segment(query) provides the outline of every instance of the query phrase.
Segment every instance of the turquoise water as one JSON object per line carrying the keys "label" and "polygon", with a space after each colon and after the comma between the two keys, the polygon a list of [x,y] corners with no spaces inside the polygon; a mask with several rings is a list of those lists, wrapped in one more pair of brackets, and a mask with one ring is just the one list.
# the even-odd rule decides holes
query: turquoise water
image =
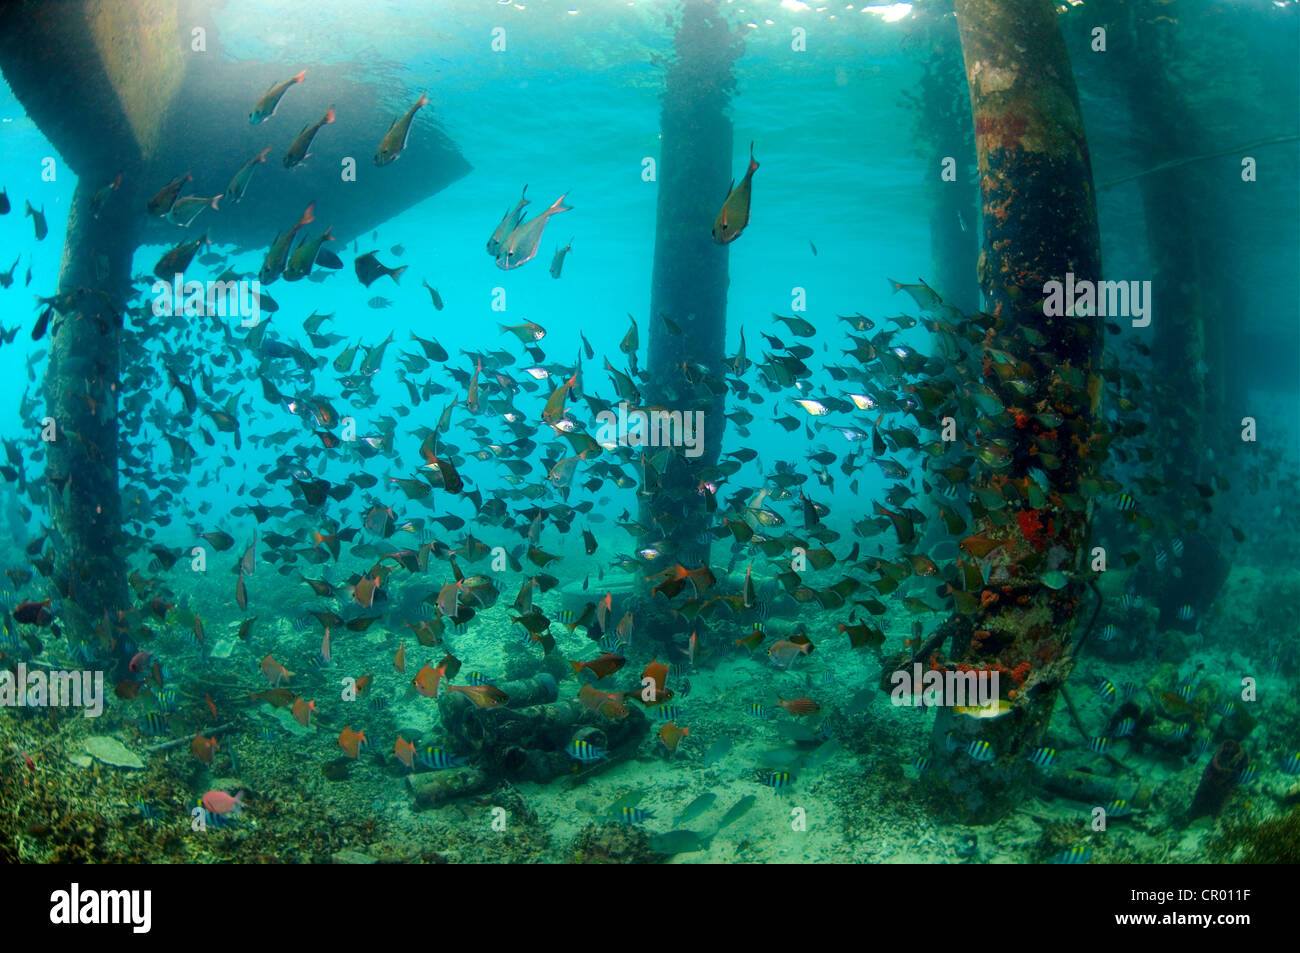
{"label": "turquoise water", "polygon": [[[617,400],[603,361],[630,370],[620,344],[636,319],[641,371],[664,324],[649,313],[658,189],[642,172],[660,153],[660,108],[676,3],[325,5],[310,14],[236,1],[203,13],[215,68],[307,76],[256,131],[272,153],[255,171],[237,214],[258,224],[256,242],[209,209],[189,229],[149,222],[135,251],[124,366],[149,398],[119,417],[131,458],[122,473],[135,615],[101,656],[110,695],[102,720],[5,710],[0,720],[13,763],[26,751],[49,784],[40,796],[84,811],[108,798],[108,834],[93,851],[9,830],[3,845],[19,860],[134,858],[195,862],[256,857],[484,861],[1042,862],[1083,844],[1093,862],[1233,860],[1234,830],[1285,814],[1294,798],[1296,654],[1282,635],[1297,553],[1267,530],[1294,524],[1299,354],[1295,3],[1133,5],[1158,24],[1187,147],[1172,155],[1133,114],[1135,64],[1088,48],[1091,27],[1126,28],[1110,6],[1076,3],[1059,14],[1088,132],[1105,275],[1150,281],[1153,209],[1134,174],[1188,159],[1202,271],[1189,274],[1218,320],[1197,375],[1229,380],[1197,455],[1214,504],[1186,486],[1141,487],[1173,437],[1143,396],[1131,412],[1110,403],[1103,419],[1115,431],[1139,416],[1161,439],[1125,434],[1132,456],[1108,461],[1092,541],[1135,556],[1082,598],[1080,626],[1102,605],[1069,687],[1091,736],[1113,727],[1116,706],[1097,683],[1134,684],[1141,714],[1191,728],[1185,751],[1115,737],[1121,768],[1097,759],[1060,704],[1042,742],[1059,749],[1058,769],[1105,775],[1136,804],[1103,836],[1086,837],[1093,800],[1035,776],[1022,807],[976,829],[948,815],[917,758],[950,759],[959,778],[982,767],[944,749],[935,713],[895,707],[876,687],[887,660],[933,632],[950,610],[922,571],[895,592],[860,589],[842,606],[792,597],[782,581],[790,547],[733,546],[722,513],[766,531],[754,512],[766,505],[798,536],[806,527],[799,489],[822,506],[834,568],[799,570],[819,593],[844,577],[878,583],[880,559],[923,554],[948,578],[961,537],[936,518],[936,501],[970,515],[965,483],[945,499],[939,464],[891,435],[887,454],[871,447],[875,424],[937,439],[909,415],[888,407],[812,414],[793,400],[866,393],[899,400],[917,380],[871,361],[850,381],[828,371],[854,363],[845,315],[869,315],[881,347],[944,354],[925,322],[938,314],[889,284],[927,279],[947,300],[974,299],[976,286],[944,288],[931,230],[953,218],[936,201],[937,159],[960,156],[962,203],[977,201],[968,113],[950,124],[916,106],[927,63],[957,65],[956,31],[941,5],[718,4],[745,48],[734,68],[732,174],[739,180],[754,142],[752,221],[730,249],[725,355],[759,363],[788,346],[807,346],[805,390],[765,385],[753,367],[727,385],[729,422],[720,451],[758,451],[720,481],[710,583],[690,582],[697,600],[740,595],[732,610],[674,617],[669,632],[636,611],[615,642],[597,645],[626,619],[637,560],[649,576],[678,561],[640,557],[644,470],[623,450],[623,478],[583,459],[566,499],[546,478],[576,448],[541,421],[543,404],[582,362],[582,395]],[[359,185],[319,172],[355,157],[358,177],[375,182],[374,141],[345,134],[345,120],[386,125],[427,92],[399,165],[417,164],[438,130],[470,166],[447,187],[326,246],[343,263],[320,281],[274,281],[267,338],[300,347],[317,362],[309,377],[249,346],[235,321],[150,320],[152,269],[168,248],[205,230],[211,241],[186,278],[258,273],[271,240],[293,220],[257,213],[293,176],[320,175],[312,237],[355,201]],[[0,270],[19,256],[14,285],[0,292],[0,328],[20,328],[0,350],[0,434],[23,460],[24,479],[3,484],[10,609],[52,593],[56,619],[65,600],[27,546],[51,524],[43,494],[39,394],[50,339],[32,340],[34,295],[54,295],[77,177],[10,89],[0,85],[1,185],[14,207],[0,222]],[[536,702],[572,707],[584,680],[569,665],[610,650],[627,665],[595,686],[624,698],[644,737],[600,711],[577,717],[564,741],[593,726],[618,751],[586,763],[549,734],[478,749],[467,742],[470,679],[537,692]],[[228,172],[186,185],[186,195],[214,195],[248,156],[246,117],[213,118],[201,97],[172,106]],[[530,217],[566,195],[532,262],[503,272],[483,246],[526,184]],[[1214,819],[1184,817],[1213,750],[1239,733],[1257,770]],[[392,443],[376,454],[323,446],[313,425],[263,395],[265,380],[287,397],[319,395],[367,437],[392,427]],[[418,477],[421,441],[454,399],[445,445],[469,491],[409,500],[391,480]],[[67,670],[95,656],[74,642],[9,618],[5,657]],[[278,157],[350,82],[381,92],[321,131],[302,170],[285,171]],[[1134,348],[1150,339],[1121,320],[1104,360],[1156,388],[1184,386]],[[195,834],[188,809],[208,791],[247,792],[234,824]],[[672,662],[673,718],[635,701],[643,668]],[[454,564],[473,580],[458,595],[480,609],[463,630],[433,606]],[[528,579],[545,575],[533,598],[555,647],[529,639],[510,604]],[[259,669],[266,656],[295,673],[286,687],[317,710],[304,728]],[[1245,676],[1264,686],[1249,730],[1218,710]],[[116,768],[84,752],[90,736],[111,736],[142,757],[143,769]],[[902,545],[876,508],[917,508],[919,543]],[[465,410],[476,355],[496,350],[514,358],[480,372],[485,407]],[[455,657],[436,700],[410,684],[422,665]],[[403,276],[362,285],[352,262],[370,249]],[[779,666],[768,649],[802,627],[817,650]],[[403,763],[405,741],[464,760],[448,770]],[[313,507],[291,484],[321,477],[351,495]],[[163,142],[138,189],[139,206],[172,176]],[[584,639],[582,612],[608,592],[618,594],[603,631]],[[1241,183],[1234,146],[1264,140],[1257,183]],[[393,336],[365,395],[341,380]],[[853,650],[839,626],[868,623],[884,632],[882,649]],[[1163,606],[1205,570],[1193,620]],[[1221,438],[1248,415],[1261,422],[1258,449]],[[196,415],[164,375],[164,354],[199,395]],[[240,446],[205,413],[235,399]],[[973,254],[981,226],[972,215],[947,248]],[[536,356],[498,324],[543,327]],[[222,745],[210,764],[186,740],[218,730]],[[424,365],[411,334],[441,343],[449,358]],[[666,720],[690,730],[670,756],[657,734]],[[45,209],[50,234],[36,243],[24,201]],[[136,652],[154,652],[158,673],[123,671]],[[352,587],[387,567],[374,604]],[[591,430],[595,405],[569,398],[574,421]],[[816,333],[801,339],[772,314],[811,321]],[[194,448],[193,467],[178,466],[168,436]],[[312,536],[344,531],[337,560]],[[311,314],[329,314],[317,344],[302,327]],[[723,182],[700,216],[706,228],[727,195]],[[1118,492],[1138,497],[1136,517],[1113,511]],[[368,745],[352,758],[344,728],[364,731]],[[791,494],[778,477],[787,465],[807,480]],[[369,675],[372,687],[354,700],[343,681]],[[438,645],[421,645],[418,627],[444,625]],[[1190,713],[1164,698],[1190,682]],[[573,246],[557,281],[547,269],[565,244]],[[779,703],[804,696],[817,711],[799,715]],[[336,594],[320,597],[301,579],[326,580]],[[892,478],[872,458],[896,460],[906,475]],[[690,802],[714,794],[696,817],[679,818]],[[181,558],[169,569],[155,561],[159,545]],[[206,572],[190,565],[194,545],[205,546]],[[390,553],[419,552],[415,573]],[[328,623],[330,663],[315,664]],[[558,561],[527,561],[531,544]],[[344,373],[332,362],[359,343]],[[474,540],[503,550],[477,559]],[[519,422],[503,417],[505,388]],[[1217,746],[1191,758],[1198,737]],[[737,643],[762,630],[755,652]],[[41,630],[40,653],[21,637]]]}

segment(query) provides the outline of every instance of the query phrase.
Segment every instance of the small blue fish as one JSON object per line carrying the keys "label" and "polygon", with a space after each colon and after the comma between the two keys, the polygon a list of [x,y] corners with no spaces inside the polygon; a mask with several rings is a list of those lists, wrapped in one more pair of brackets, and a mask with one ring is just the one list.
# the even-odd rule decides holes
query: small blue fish
{"label": "small blue fish", "polygon": [[477,687],[487,684],[488,680],[487,676],[481,672],[476,670],[468,673],[465,678],[466,681],[470,686]]}
{"label": "small blue fish", "polygon": [[608,757],[608,752],[582,739],[575,739],[565,749],[566,753],[571,757],[581,762],[590,763],[598,761]]}
{"label": "small blue fish", "polygon": [[1109,679],[1103,676],[1099,680],[1096,691],[1097,697],[1105,701],[1112,700],[1116,694],[1116,687]]}
{"label": "small blue fish", "polygon": [[1121,512],[1128,512],[1134,510],[1137,506],[1136,501],[1131,495],[1125,492],[1121,492],[1114,496],[1113,501],[1116,509]]}
{"label": "small blue fish", "polygon": [[993,760],[995,756],[992,746],[987,740],[974,740],[966,747],[966,753],[974,760],[980,762],[989,762]]}
{"label": "small blue fish", "polygon": [[432,770],[442,770],[462,766],[466,763],[465,759],[433,746],[428,746],[414,754],[415,761],[427,769]]}
{"label": "small blue fish", "polygon": [[1190,730],[1190,725],[1187,723],[1181,723],[1171,734],[1171,739],[1175,741],[1180,741],[1188,735]]}
{"label": "small blue fish", "polygon": [[1105,809],[1108,816],[1113,817],[1124,817],[1133,813],[1128,801],[1122,798],[1118,798],[1106,805]]}
{"label": "small blue fish", "polygon": [[672,704],[666,704],[658,707],[655,711],[656,718],[663,721],[675,721],[679,719],[682,713],[680,707]]}
{"label": "small blue fish", "polygon": [[167,732],[166,716],[160,712],[150,712],[139,719],[138,724],[139,728],[142,733],[153,735],[159,735]]}
{"label": "small blue fish", "polygon": [[624,824],[640,824],[655,817],[655,812],[650,810],[625,806],[620,809],[620,818]]}
{"label": "small blue fish", "polygon": [[1141,607],[1143,603],[1141,597],[1131,593],[1125,593],[1121,598],[1121,607],[1126,610],[1135,610]]}
{"label": "small blue fish", "polygon": [[1103,627],[1100,638],[1103,643],[1108,643],[1113,641],[1117,634],[1117,626],[1113,623],[1108,623]]}
{"label": "small blue fish", "polygon": [[1057,749],[1050,747],[1042,746],[1035,749],[1028,755],[1028,759],[1031,763],[1040,768],[1045,770],[1050,769],[1055,762],[1057,755]]}
{"label": "small blue fish", "polygon": [[1257,774],[1257,766],[1253,763],[1238,771],[1237,780],[1240,785],[1247,785],[1254,781]]}
{"label": "small blue fish", "polygon": [[1290,776],[1300,775],[1300,752],[1293,752],[1282,763],[1281,770],[1286,774]]}
{"label": "small blue fish", "polygon": [[1205,735],[1201,735],[1197,740],[1189,757],[1189,761],[1196,762],[1207,753],[1212,744],[1211,736]]}
{"label": "small blue fish", "polygon": [[1178,688],[1177,693],[1184,701],[1189,701],[1194,693],[1194,686],[1190,683],[1185,683]]}
{"label": "small blue fish", "polygon": [[770,716],[770,711],[760,703],[750,703],[746,709],[746,713],[761,720],[767,720]]}
{"label": "small blue fish", "polygon": [[1117,724],[1114,734],[1115,738],[1124,738],[1132,735],[1135,728],[1135,723],[1134,719],[1130,717],[1126,717]]}
{"label": "small blue fish", "polygon": [[205,809],[203,812],[205,826],[216,829],[223,829],[233,826],[236,822],[235,811],[224,815],[214,813]]}
{"label": "small blue fish", "polygon": [[1231,700],[1227,700],[1219,704],[1216,709],[1220,715],[1226,718],[1230,718],[1235,714],[1236,708],[1236,703]]}
{"label": "small blue fish", "polygon": [[1171,548],[1175,558],[1179,558],[1183,555],[1184,549],[1183,541],[1180,538],[1176,537],[1171,541]]}
{"label": "small blue fish", "polygon": [[1103,755],[1110,749],[1111,743],[1111,739],[1106,736],[1098,736],[1090,738],[1088,748],[1096,754]]}
{"label": "small blue fish", "polygon": [[1091,859],[1093,852],[1090,847],[1078,846],[1067,849],[1056,855],[1050,862],[1054,864],[1085,864]]}
{"label": "small blue fish", "polygon": [[1189,604],[1184,604],[1179,609],[1177,613],[1177,620],[1184,622],[1190,622],[1195,618],[1196,614],[1194,608]]}
{"label": "small blue fish", "polygon": [[368,705],[371,711],[377,713],[382,711],[387,707],[389,700],[387,696],[375,694],[369,698]]}
{"label": "small blue fish", "polygon": [[1123,701],[1127,701],[1134,697],[1138,690],[1138,684],[1131,682],[1125,682],[1121,687],[1120,692],[1120,696]]}
{"label": "small blue fish", "polygon": [[173,714],[178,710],[179,702],[179,697],[176,689],[161,689],[156,694],[156,700],[159,710],[165,714]]}
{"label": "small blue fish", "polygon": [[761,779],[762,783],[776,790],[781,790],[791,786],[795,780],[795,776],[787,772],[771,772]]}
{"label": "small blue fish", "polygon": [[1161,548],[1157,547],[1155,551],[1155,563],[1158,570],[1163,570],[1167,563],[1168,557],[1165,551]]}

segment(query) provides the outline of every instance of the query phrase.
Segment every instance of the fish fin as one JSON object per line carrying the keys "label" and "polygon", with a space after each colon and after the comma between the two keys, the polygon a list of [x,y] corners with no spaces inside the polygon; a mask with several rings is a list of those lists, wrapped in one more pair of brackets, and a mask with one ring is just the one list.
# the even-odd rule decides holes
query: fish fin
{"label": "fish fin", "polygon": [[323,121],[326,125],[335,122],[335,107],[331,106],[327,111],[324,117]]}
{"label": "fish fin", "polygon": [[300,83],[304,81],[305,77],[307,71],[304,69],[294,76],[293,79],[295,83]]}

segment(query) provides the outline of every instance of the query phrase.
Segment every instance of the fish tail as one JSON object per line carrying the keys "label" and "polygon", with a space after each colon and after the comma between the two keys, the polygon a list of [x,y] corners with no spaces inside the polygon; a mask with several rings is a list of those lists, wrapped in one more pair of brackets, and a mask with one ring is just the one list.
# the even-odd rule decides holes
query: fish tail
{"label": "fish tail", "polygon": [[214,210],[219,210],[218,202],[221,197],[220,194],[212,197],[209,201],[210,207]]}
{"label": "fish tail", "polygon": [[295,227],[300,228],[310,223],[314,222],[314,201],[307,206]]}
{"label": "fish tail", "polygon": [[389,273],[395,282],[399,281],[401,274],[410,266],[404,265],[394,269],[390,270]]}
{"label": "fish tail", "polygon": [[327,111],[322,122],[328,124],[335,122],[335,107],[331,106]]}
{"label": "fish tail", "polygon": [[256,158],[259,163],[265,163],[267,154],[271,151],[272,146],[268,145],[265,149],[260,152]]}
{"label": "fish tail", "polygon": [[559,197],[547,211],[547,214],[557,214],[565,211],[572,210],[572,206],[563,205],[563,201],[567,195],[567,191]]}
{"label": "fish tail", "polygon": [[293,78],[294,83],[300,83],[304,81],[305,77],[307,71],[305,69],[296,74]]}
{"label": "fish tail", "polygon": [[422,92],[421,96],[417,102],[416,107],[418,109],[429,103],[429,100],[427,94]]}

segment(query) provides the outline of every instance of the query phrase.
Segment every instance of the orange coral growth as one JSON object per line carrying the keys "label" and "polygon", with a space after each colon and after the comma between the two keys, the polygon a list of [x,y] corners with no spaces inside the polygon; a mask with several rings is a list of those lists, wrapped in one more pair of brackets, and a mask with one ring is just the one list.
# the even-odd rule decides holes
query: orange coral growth
{"label": "orange coral growth", "polygon": [[1045,545],[1045,537],[1053,533],[1053,525],[1050,519],[1044,524],[1041,515],[1043,511],[1030,509],[1017,512],[1016,517],[1023,536],[1029,542],[1038,550],[1042,550]]}

